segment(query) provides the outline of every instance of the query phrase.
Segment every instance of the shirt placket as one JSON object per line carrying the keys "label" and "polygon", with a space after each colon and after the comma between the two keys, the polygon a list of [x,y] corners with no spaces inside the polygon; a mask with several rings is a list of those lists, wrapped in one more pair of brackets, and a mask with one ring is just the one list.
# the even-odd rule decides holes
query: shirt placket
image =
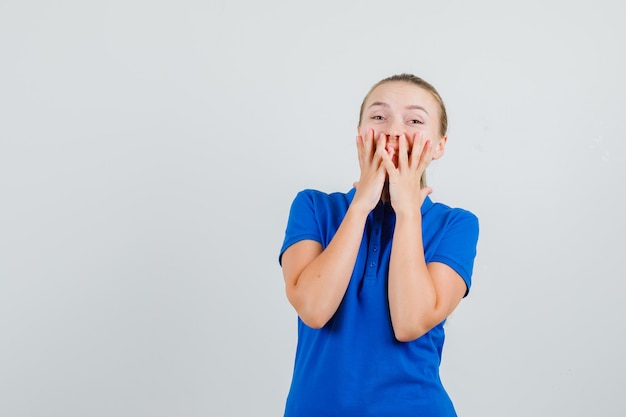
{"label": "shirt placket", "polygon": [[376,279],[380,258],[381,242],[382,228],[384,211],[382,206],[378,206],[371,214],[371,224],[366,267],[365,280],[372,280]]}

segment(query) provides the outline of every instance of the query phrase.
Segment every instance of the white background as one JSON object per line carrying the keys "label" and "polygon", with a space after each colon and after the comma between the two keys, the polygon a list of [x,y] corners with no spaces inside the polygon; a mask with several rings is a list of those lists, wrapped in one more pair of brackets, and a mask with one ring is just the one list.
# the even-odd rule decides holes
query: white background
{"label": "white background", "polygon": [[105,1],[0,1],[0,416],[82,416],[281,416],[291,376],[296,336],[296,315],[286,301],[278,258],[291,199],[303,187],[346,192],[359,175],[354,142],[359,104],[372,83],[398,72],[413,72],[436,85],[447,104],[451,123],[446,155],[428,170],[433,200],[468,209],[479,215],[481,232],[472,291],[450,319],[441,375],[461,417],[625,415],[626,360],[624,334],[624,191],[626,143],[625,3],[618,1],[383,1]]}

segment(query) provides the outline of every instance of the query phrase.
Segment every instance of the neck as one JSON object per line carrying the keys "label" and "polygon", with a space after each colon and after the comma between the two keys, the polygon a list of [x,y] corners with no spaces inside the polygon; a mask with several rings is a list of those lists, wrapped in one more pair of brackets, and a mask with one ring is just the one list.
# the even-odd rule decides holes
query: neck
{"label": "neck", "polygon": [[381,194],[381,200],[385,203],[390,201],[389,187],[389,183],[388,180],[386,180],[383,187]]}

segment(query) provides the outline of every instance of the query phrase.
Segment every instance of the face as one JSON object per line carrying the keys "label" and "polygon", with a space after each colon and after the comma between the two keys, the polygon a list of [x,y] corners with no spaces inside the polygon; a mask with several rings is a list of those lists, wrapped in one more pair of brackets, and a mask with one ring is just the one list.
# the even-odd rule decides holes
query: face
{"label": "face", "polygon": [[404,134],[407,138],[411,150],[416,132],[422,132],[424,138],[432,141],[434,153],[432,159],[437,159],[442,156],[447,138],[440,133],[440,115],[439,104],[430,92],[416,85],[401,81],[383,83],[375,88],[365,102],[359,133],[362,137],[366,137],[368,129],[373,129],[376,139],[381,133],[387,136],[387,150],[394,153],[394,162],[397,167],[397,157],[399,145],[399,137]]}

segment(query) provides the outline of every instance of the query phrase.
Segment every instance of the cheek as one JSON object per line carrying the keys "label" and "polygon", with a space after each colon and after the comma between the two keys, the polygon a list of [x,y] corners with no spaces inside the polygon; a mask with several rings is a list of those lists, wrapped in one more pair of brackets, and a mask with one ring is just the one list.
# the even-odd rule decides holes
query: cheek
{"label": "cheek", "polygon": [[432,128],[423,128],[418,130],[421,134],[424,140],[430,140],[433,144],[439,141],[440,137],[439,132],[438,134],[438,129]]}
{"label": "cheek", "polygon": [[358,129],[358,134],[364,138],[367,136],[369,129],[373,130],[374,134],[374,138],[375,138],[379,135],[380,131],[374,126],[373,126],[366,124],[362,124]]}

